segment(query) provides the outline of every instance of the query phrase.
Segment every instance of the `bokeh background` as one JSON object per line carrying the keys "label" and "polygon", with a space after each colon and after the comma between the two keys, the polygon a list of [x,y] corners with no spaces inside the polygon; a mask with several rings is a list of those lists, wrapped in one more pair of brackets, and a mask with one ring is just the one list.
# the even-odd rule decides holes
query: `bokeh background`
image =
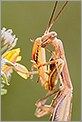
{"label": "bokeh background", "polygon": [[[21,64],[24,64],[30,71],[31,65],[31,61],[30,63],[31,57],[32,47],[33,45],[31,41],[30,43],[30,39],[35,39],[43,34],[44,31],[48,22],[53,6],[54,2],[26,2],[9,2],[3,1],[1,5],[2,9],[1,14],[1,25],[2,27],[6,27],[7,29],[11,28],[18,38],[18,42],[16,46],[21,48],[21,53],[22,59]],[[58,38],[60,38],[63,42],[64,46],[70,74],[73,85],[73,97],[72,101],[73,105],[72,112],[72,120],[75,121],[80,121],[81,113],[81,80],[80,78],[81,74],[80,69],[81,61],[80,57],[81,43],[81,2],[79,1],[70,1],[60,16],[57,20],[55,24],[52,28],[51,30],[55,30],[58,34]],[[37,118],[34,114],[36,107],[35,108],[35,103],[38,99],[43,97],[47,91],[45,91],[41,86],[39,82],[37,85],[36,81],[38,76],[34,76],[33,80],[29,79],[25,80],[19,76],[15,71],[12,76],[11,82],[11,86],[7,87],[8,92],[7,95],[2,96],[1,103],[1,116],[3,121],[27,121],[33,120],[35,121],[48,120],[49,116],[49,115],[45,116],[41,118]],[[57,10],[57,12],[63,3],[64,2],[59,2],[59,6]]]}

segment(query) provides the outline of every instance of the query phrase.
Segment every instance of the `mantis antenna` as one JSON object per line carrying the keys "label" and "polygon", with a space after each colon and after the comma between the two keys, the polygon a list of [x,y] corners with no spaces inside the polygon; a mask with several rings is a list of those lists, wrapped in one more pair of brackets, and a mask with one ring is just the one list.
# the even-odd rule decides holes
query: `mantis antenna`
{"label": "mantis antenna", "polygon": [[58,1],[56,1],[54,5],[54,7],[52,11],[51,16],[48,23],[47,27],[45,32],[47,32],[48,28],[49,28],[53,17],[57,6]]}
{"label": "mantis antenna", "polygon": [[[45,33],[49,32],[49,31],[54,24],[57,19],[64,9],[68,2],[68,1],[65,2],[63,6],[62,6],[60,10],[56,16],[53,20],[53,22],[52,19],[57,6],[58,1],[56,1],[52,12],[51,15],[51,16],[48,23]],[[52,21],[52,23],[50,22]]]}

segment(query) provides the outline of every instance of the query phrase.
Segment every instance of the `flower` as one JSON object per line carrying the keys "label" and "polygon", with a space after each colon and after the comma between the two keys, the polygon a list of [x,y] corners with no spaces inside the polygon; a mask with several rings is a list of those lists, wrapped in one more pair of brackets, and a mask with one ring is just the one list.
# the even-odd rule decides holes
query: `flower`
{"label": "flower", "polygon": [[17,42],[18,38],[16,38],[16,35],[12,35],[12,32],[14,32],[10,29],[6,30],[6,28],[2,28],[1,33],[1,48],[2,54],[6,51],[11,50],[14,46],[15,48],[15,46]]}
{"label": "flower", "polygon": [[14,48],[17,42],[18,38],[17,39],[15,35],[12,35],[12,32],[14,32],[10,29],[6,30],[6,28],[3,28],[1,31],[1,95],[3,95],[7,93],[7,90],[2,87],[5,87],[5,83],[8,87],[10,85],[10,81],[12,73],[13,73],[13,69],[22,77],[25,79],[29,78],[28,77],[28,71],[26,67],[21,64],[17,63],[21,60],[22,57],[18,54],[20,54],[20,48],[15,49],[11,49]]}

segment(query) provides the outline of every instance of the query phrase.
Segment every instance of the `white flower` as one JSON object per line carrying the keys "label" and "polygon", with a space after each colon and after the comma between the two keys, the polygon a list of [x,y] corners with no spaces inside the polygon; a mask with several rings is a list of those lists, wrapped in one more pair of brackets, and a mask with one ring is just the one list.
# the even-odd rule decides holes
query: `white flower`
{"label": "white flower", "polygon": [[6,51],[11,50],[14,46],[15,48],[15,46],[17,42],[18,38],[16,38],[16,35],[12,35],[13,32],[12,29],[10,29],[6,30],[6,28],[2,28],[1,33],[1,45],[2,53],[4,53]]}

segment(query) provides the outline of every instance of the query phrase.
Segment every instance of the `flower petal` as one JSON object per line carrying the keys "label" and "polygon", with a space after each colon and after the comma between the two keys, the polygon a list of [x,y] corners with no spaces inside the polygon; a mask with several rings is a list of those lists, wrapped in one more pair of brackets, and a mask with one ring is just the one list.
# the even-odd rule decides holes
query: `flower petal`
{"label": "flower petal", "polygon": [[29,77],[27,68],[24,66],[18,63],[15,63],[15,69],[18,74],[25,79],[27,79]]}

